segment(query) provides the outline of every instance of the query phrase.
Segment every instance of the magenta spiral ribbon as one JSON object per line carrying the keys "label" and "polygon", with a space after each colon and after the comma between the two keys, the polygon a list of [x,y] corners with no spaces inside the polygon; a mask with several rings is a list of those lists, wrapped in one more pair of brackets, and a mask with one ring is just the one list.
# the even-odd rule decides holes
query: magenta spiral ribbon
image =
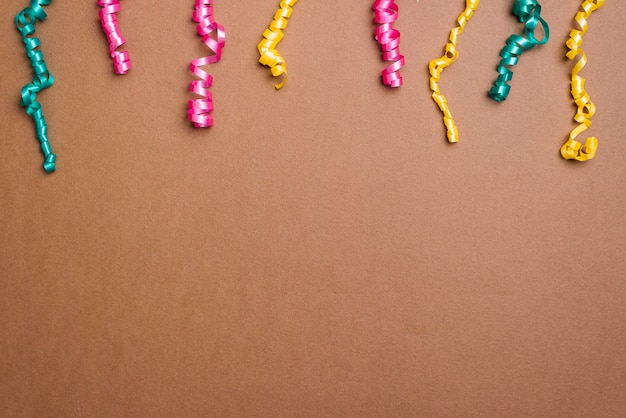
{"label": "magenta spiral ribbon", "polygon": [[120,5],[118,0],[98,0],[98,5],[102,7],[99,14],[102,27],[108,39],[110,55],[112,57],[115,71],[118,74],[127,74],[131,67],[130,57],[127,51],[115,51],[126,42],[119,30],[116,13],[120,11]]}
{"label": "magenta spiral ribbon", "polygon": [[223,27],[214,21],[213,13],[212,0],[196,0],[193,16],[193,21],[198,23],[196,28],[198,33],[202,38],[202,42],[205,43],[212,53],[211,55],[193,60],[190,66],[190,71],[201,79],[190,82],[190,91],[202,97],[188,101],[188,119],[193,123],[195,128],[211,127],[213,124],[213,117],[210,113],[214,110],[214,105],[212,99],[212,94],[209,89],[212,85],[213,77],[199,67],[217,62],[221,59],[222,49],[225,44],[225,32]]}
{"label": "magenta spiral ribbon", "polygon": [[375,38],[382,47],[383,60],[393,62],[382,71],[382,80],[385,85],[392,87],[400,87],[403,83],[399,70],[405,65],[404,56],[400,54],[399,48],[400,40],[400,32],[393,28],[392,24],[397,20],[398,14],[398,7],[393,0],[375,0],[373,7],[375,14],[375,23],[381,24],[376,29],[375,34]]}

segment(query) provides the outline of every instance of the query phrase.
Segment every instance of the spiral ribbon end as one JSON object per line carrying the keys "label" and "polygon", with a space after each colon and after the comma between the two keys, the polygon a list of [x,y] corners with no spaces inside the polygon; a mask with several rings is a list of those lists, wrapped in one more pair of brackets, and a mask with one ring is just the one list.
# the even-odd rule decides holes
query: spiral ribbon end
{"label": "spiral ribbon end", "polygon": [[276,90],[279,90],[284,87],[287,81],[288,77],[288,75],[286,71],[283,73],[283,77],[281,82],[275,85]]}
{"label": "spiral ribbon end", "polygon": [[51,173],[55,171],[56,169],[56,165],[55,163],[56,159],[56,155],[54,154],[50,154],[45,157],[43,164],[43,168],[47,173]]}
{"label": "spiral ribbon end", "polygon": [[594,158],[596,154],[598,146],[598,139],[595,137],[591,137],[587,139],[584,148],[581,143],[573,139],[569,139],[561,148],[561,154],[565,160],[574,160],[583,162]]}
{"label": "spiral ribbon end", "polygon": [[447,134],[448,142],[451,143],[455,143],[459,142],[459,136],[458,129],[453,119],[452,118],[444,117],[443,119],[447,130]]}
{"label": "spiral ribbon end", "polygon": [[511,89],[510,85],[504,83],[502,84],[496,83],[490,90],[487,96],[498,102],[502,102],[506,100],[508,96]]}
{"label": "spiral ribbon end", "polygon": [[123,75],[127,74],[132,67],[128,51],[124,51],[122,52],[116,52],[112,55],[115,72],[116,74]]}

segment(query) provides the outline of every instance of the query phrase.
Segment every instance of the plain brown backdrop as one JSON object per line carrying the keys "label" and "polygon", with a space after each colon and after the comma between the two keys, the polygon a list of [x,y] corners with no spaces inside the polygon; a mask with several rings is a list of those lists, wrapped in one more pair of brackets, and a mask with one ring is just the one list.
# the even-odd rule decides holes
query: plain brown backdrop
{"label": "plain brown backdrop", "polygon": [[558,151],[574,124],[565,43],[580,0],[541,1],[552,35],[549,43],[524,54],[516,68],[509,99],[500,105],[487,98],[505,38],[523,29],[511,12],[512,1],[483,0],[459,41],[460,59],[443,73],[441,85],[460,130],[460,144],[448,145],[438,109],[429,96],[427,61],[439,55],[464,1],[399,0],[405,86],[394,91],[380,84],[381,54],[373,36],[371,1],[298,1],[280,46],[291,74],[285,89],[276,92],[268,69],[257,64],[256,45],[278,6],[278,0],[215,2],[215,17],[228,31],[223,60],[207,69],[214,75],[215,127],[197,131],[186,119],[190,61],[206,53],[191,20],[194,1],[123,1],[119,20],[134,67],[128,76],[115,76],[98,18],[96,1],[54,1],[36,32],[56,84],[39,95],[50,129],[50,141],[58,157],[58,172],[45,175],[31,119],[18,104],[21,87],[33,78],[13,17],[27,0],[5,0],[0,9],[0,415],[26,417],[247,416],[626,417],[626,259],[624,119],[624,3],[612,0],[593,15],[583,44],[590,61],[582,74],[597,111],[591,131],[601,141],[596,159],[583,164],[563,161]]}

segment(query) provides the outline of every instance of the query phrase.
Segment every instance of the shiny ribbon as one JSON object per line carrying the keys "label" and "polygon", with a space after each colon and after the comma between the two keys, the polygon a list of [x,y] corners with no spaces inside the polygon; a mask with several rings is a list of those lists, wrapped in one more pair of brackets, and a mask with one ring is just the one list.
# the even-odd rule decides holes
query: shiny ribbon
{"label": "shiny ribbon", "polygon": [[128,51],[117,51],[115,50],[125,43],[125,39],[120,32],[117,20],[116,13],[120,11],[120,5],[118,0],[98,0],[98,5],[102,7],[99,13],[102,28],[108,39],[110,55],[112,57],[115,71],[118,74],[127,74],[131,67],[131,63]]}
{"label": "shiny ribbon", "polygon": [[286,27],[293,10],[292,8],[298,0],[282,0],[272,22],[269,27],[263,34],[264,39],[258,44],[258,50],[260,54],[259,62],[264,65],[270,67],[272,75],[276,77],[283,75],[282,81],[275,85],[276,90],[282,88],[287,81],[288,76],[285,61],[281,55],[276,49],[277,45],[282,39],[284,35],[283,31]]}
{"label": "shiny ribbon", "polygon": [[393,23],[397,20],[398,14],[398,7],[394,0],[375,0],[373,7],[375,14],[375,23],[380,24],[375,31],[375,39],[381,46],[382,50],[383,60],[393,62],[382,71],[382,78],[383,84],[392,87],[398,87],[402,85],[403,81],[399,71],[404,65],[404,56],[400,54],[399,48],[400,40],[400,32],[392,27]]}
{"label": "shiny ribbon", "polygon": [[445,47],[445,53],[442,57],[431,60],[429,64],[430,78],[430,87],[433,92],[432,97],[443,114],[443,118],[447,131],[447,138],[450,143],[454,143],[458,142],[458,130],[452,116],[445,96],[440,92],[439,83],[442,71],[451,64],[458,58],[458,54],[457,45],[459,36],[463,31],[467,23],[471,18],[479,3],[479,0],[466,0],[466,9],[457,17],[458,26],[452,29],[449,36],[449,40]]}
{"label": "shiny ribbon", "polygon": [[211,55],[196,59],[191,62],[190,71],[201,79],[190,82],[190,91],[202,97],[188,101],[188,120],[192,122],[196,128],[212,127],[213,123],[213,118],[211,114],[214,108],[212,98],[212,94],[209,89],[212,85],[213,77],[199,67],[217,62],[221,59],[222,49],[225,44],[225,31],[223,27],[214,21],[213,13],[212,0],[196,0],[193,16],[193,21],[198,23],[196,30],[201,37],[204,44],[209,48],[212,53]]}
{"label": "shiny ribbon", "polygon": [[566,44],[570,51],[565,55],[571,60],[578,59],[572,70],[571,93],[577,108],[574,119],[579,125],[571,131],[568,139],[561,149],[561,155],[568,160],[586,161],[595,157],[598,145],[598,139],[595,137],[588,137],[584,146],[579,142],[575,140],[578,135],[590,128],[592,123],[591,119],[595,113],[595,107],[584,87],[585,83],[585,79],[579,76],[579,72],[584,68],[587,62],[587,57],[582,48],[583,36],[586,32],[588,28],[587,20],[593,11],[599,8],[604,4],[604,0],[585,0],[576,15],[575,20],[580,28],[571,30]]}
{"label": "shiny ribbon", "polygon": [[[500,54],[502,58],[497,68],[499,74],[493,86],[488,94],[489,97],[499,102],[506,100],[509,94],[511,88],[508,82],[513,78],[513,72],[505,66],[515,66],[523,52],[531,49],[538,45],[542,45],[548,42],[549,38],[549,28],[547,23],[540,17],[541,7],[536,0],[516,0],[513,6],[513,13],[518,17],[520,22],[525,24],[524,33],[526,37],[515,34],[511,35],[506,41],[506,45],[502,50]],[[542,39],[538,40],[534,32],[540,23],[544,34]]]}
{"label": "shiny ribbon", "polygon": [[37,93],[53,84],[55,80],[46,65],[43,54],[38,48],[41,43],[38,37],[27,37],[34,33],[36,20],[44,21],[47,15],[42,6],[51,4],[51,0],[31,0],[30,5],[18,13],[15,18],[15,25],[20,33],[34,72],[33,81],[22,88],[20,105],[26,108],[26,113],[32,117],[34,121],[37,135],[44,158],[43,167],[46,172],[50,173],[56,170],[56,155],[52,153],[47,134],[48,129],[40,103],[36,101]]}

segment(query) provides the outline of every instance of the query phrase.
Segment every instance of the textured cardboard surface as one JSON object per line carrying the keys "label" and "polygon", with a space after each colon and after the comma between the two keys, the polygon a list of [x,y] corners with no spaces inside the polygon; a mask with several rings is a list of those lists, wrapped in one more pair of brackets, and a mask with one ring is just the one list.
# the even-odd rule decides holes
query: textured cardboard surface
{"label": "textured cardboard surface", "polygon": [[484,0],[459,41],[460,59],[444,72],[441,84],[460,131],[460,144],[448,145],[439,111],[429,97],[427,62],[440,54],[463,1],[399,1],[405,86],[393,91],[379,84],[381,62],[369,1],[298,1],[280,48],[291,74],[285,89],[275,92],[269,70],[257,64],[256,45],[278,6],[278,0],[215,2],[215,18],[227,28],[227,42],[222,61],[208,70],[214,75],[215,127],[195,131],[186,120],[190,61],[206,52],[190,20],[194,2],[123,2],[119,20],[134,67],[128,76],[115,76],[98,19],[96,1],[54,1],[37,31],[56,85],[40,94],[59,168],[53,175],[44,174],[31,120],[18,105],[20,88],[33,77],[12,18],[28,2],[7,0],[0,7],[0,278],[0,416],[551,416],[626,416],[626,291],[625,158],[623,150],[624,56],[621,46],[626,10],[621,2],[609,2],[593,16],[584,43],[590,62],[582,74],[598,110],[591,132],[601,140],[597,159],[583,164],[562,161],[558,152],[573,124],[574,105],[569,95],[570,64],[564,57],[566,41],[579,0],[543,0],[543,13],[553,32],[549,44],[524,54],[515,70],[510,98],[500,105],[486,98],[505,38],[523,29],[510,12],[510,2]]}

